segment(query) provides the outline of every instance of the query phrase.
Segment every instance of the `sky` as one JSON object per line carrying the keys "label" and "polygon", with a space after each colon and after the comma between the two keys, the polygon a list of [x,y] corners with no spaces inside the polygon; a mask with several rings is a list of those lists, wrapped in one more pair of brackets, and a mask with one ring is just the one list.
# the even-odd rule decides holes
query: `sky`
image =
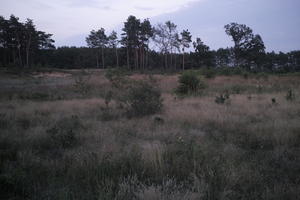
{"label": "sky", "polygon": [[268,51],[281,51],[286,52],[294,50],[300,50],[300,0],[0,0],[0,14],[6,18],[13,14],[18,17],[24,22],[27,18],[33,19],[37,29],[53,34],[53,38],[56,46],[86,46],[85,38],[92,29],[98,30],[102,27],[106,29],[108,33],[115,29],[120,34],[124,22],[130,14],[142,19],[149,18],[152,24],[162,23],[170,20],[178,25],[178,32],[186,28],[193,34],[193,39],[199,37],[212,49],[224,48],[233,46],[231,38],[225,34],[224,25],[233,22],[244,24],[252,28],[255,34],[260,34]]}

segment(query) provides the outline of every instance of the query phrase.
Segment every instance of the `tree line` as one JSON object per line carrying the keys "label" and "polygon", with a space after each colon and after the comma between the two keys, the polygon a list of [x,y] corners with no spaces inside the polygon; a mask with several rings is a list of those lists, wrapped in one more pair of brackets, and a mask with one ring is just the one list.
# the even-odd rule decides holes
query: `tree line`
{"label": "tree line", "polygon": [[22,67],[26,66],[29,67],[33,62],[35,55],[40,53],[39,50],[44,49],[54,49],[54,40],[51,39],[52,34],[48,34],[42,31],[37,30],[32,19],[27,19],[24,23],[20,22],[18,17],[11,15],[7,21],[4,17],[0,16],[0,38],[1,60],[1,65],[13,65]]}
{"label": "tree line", "polygon": [[86,38],[87,47],[61,47],[55,48],[52,35],[36,29],[32,19],[27,19],[24,23],[19,21],[19,19],[12,14],[8,20],[0,16],[0,66],[5,67],[19,67],[40,66],[62,68],[99,68],[124,67],[134,70],[151,70],[155,69],[173,71],[204,67],[208,68],[227,67],[240,67],[248,70],[261,71],[300,71],[300,51],[294,51],[287,53],[266,52],[264,42],[259,34],[255,34],[251,28],[243,24],[231,23],[224,26],[225,32],[232,40],[234,44],[233,47],[223,48],[216,50],[211,50],[198,36],[193,42],[191,33],[186,29],[178,32],[177,25],[170,21],[153,26],[148,19],[141,20],[133,16],[129,16],[125,22],[119,38],[116,31],[107,34],[103,27],[96,30],[92,30]]}

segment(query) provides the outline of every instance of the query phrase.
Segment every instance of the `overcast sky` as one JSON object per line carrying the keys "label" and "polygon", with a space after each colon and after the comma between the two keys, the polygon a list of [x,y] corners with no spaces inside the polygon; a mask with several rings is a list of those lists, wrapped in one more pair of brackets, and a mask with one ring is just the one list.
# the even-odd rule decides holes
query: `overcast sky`
{"label": "overcast sky", "polygon": [[120,33],[121,27],[129,15],[134,15],[142,19],[148,17],[153,24],[170,20],[178,25],[178,30],[189,29],[194,37],[199,37],[213,49],[232,46],[231,39],[225,34],[224,25],[231,22],[243,23],[251,27],[254,32],[261,35],[268,50],[283,51],[300,50],[300,0],[47,0],[1,0],[0,15],[8,18],[12,13],[23,21],[27,18],[33,19],[38,29],[54,34],[53,38],[56,40],[56,46],[70,45],[79,46],[85,46],[85,38],[92,29],[104,28],[109,32],[114,29]]}

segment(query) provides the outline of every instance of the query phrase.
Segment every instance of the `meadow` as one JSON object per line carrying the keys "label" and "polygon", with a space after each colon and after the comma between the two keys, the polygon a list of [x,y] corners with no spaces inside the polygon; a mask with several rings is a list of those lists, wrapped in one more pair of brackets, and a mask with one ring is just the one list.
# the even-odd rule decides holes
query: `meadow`
{"label": "meadow", "polygon": [[[107,78],[105,70],[64,70],[23,73],[12,73],[2,70],[0,76],[0,198],[5,199],[128,199],[162,199],[166,200],[193,199],[213,200],[222,199],[300,199],[300,76],[296,74],[274,75],[270,74],[222,75],[206,77],[199,74],[205,86],[198,95],[178,96],[174,92],[178,85],[178,74],[150,74],[132,73],[125,75],[127,79],[147,81],[161,91],[162,103],[161,110],[155,114],[143,116],[127,116],[115,97],[119,92]],[[217,97],[223,97],[223,93],[227,95],[226,100],[219,102]]]}

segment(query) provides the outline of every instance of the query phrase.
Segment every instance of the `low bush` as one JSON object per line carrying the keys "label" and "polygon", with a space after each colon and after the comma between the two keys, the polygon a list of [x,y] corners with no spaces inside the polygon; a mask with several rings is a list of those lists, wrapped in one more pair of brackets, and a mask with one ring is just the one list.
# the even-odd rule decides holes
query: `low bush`
{"label": "low bush", "polygon": [[179,78],[179,85],[177,89],[176,88],[176,93],[179,95],[196,95],[200,93],[206,87],[203,81],[196,75],[191,71],[185,71]]}
{"label": "low bush", "polygon": [[158,89],[146,82],[142,81],[139,81],[134,84],[131,85],[126,93],[122,96],[121,101],[125,106],[126,110],[127,110],[126,113],[128,117],[134,117],[150,115],[155,114],[161,111],[163,105],[162,102],[161,93]]}

